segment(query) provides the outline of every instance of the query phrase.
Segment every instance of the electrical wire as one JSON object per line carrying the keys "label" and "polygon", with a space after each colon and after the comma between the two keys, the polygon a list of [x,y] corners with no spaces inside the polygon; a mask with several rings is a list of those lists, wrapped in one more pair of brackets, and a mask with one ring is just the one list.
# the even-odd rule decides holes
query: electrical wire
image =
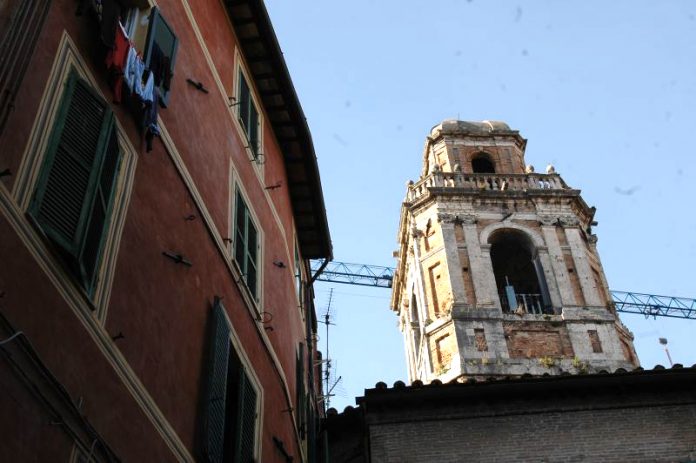
{"label": "electrical wire", "polygon": [[8,343],[18,336],[25,334],[21,331],[18,331],[13,334],[13,335],[6,339],[2,341],[0,341],[0,345],[2,345]]}

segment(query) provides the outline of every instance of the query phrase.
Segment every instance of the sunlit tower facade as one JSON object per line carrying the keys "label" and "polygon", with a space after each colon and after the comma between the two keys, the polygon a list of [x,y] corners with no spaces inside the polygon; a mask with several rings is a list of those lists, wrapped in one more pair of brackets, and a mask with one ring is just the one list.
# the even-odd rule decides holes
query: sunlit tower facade
{"label": "sunlit tower facade", "polygon": [[425,141],[422,172],[418,181],[409,182],[400,215],[398,260],[390,306],[397,313],[404,338],[409,379],[428,382],[434,379],[449,381],[460,378],[575,373],[638,367],[632,335],[619,319],[614,308],[596,246],[597,238],[592,232],[595,209],[587,205],[577,189],[570,188],[550,165],[542,175],[524,162],[526,140],[504,122],[470,122],[447,120],[434,127]]}

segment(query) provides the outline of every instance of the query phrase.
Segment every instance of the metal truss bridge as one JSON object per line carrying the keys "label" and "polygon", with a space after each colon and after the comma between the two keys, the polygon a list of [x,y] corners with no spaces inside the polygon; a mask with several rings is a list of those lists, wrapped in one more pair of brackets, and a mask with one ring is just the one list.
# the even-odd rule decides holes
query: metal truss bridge
{"label": "metal truss bridge", "polygon": [[[696,320],[696,299],[610,290],[612,298],[618,312],[643,315],[647,317],[666,317]],[[389,267],[331,261],[315,279],[322,281],[354,285],[384,288],[391,288],[395,269]],[[322,268],[322,261],[312,261],[311,267],[314,274]]]}

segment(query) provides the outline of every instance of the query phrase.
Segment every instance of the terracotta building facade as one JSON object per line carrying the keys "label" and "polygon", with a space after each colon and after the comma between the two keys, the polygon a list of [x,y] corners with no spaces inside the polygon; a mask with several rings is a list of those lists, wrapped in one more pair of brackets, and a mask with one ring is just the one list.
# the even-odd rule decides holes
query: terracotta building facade
{"label": "terracotta building facade", "polygon": [[577,189],[569,187],[550,165],[545,174],[534,173],[534,168],[524,163],[526,140],[502,122],[470,122],[447,120],[434,127],[427,138],[420,180],[409,183],[400,214],[398,263],[392,294],[392,309],[397,312],[403,333],[410,381],[450,380],[467,377],[537,375],[633,368],[638,365],[630,334],[616,314],[596,247],[597,237],[592,232],[595,209],[588,206]]}
{"label": "terracotta building facade", "polygon": [[263,1],[115,0],[89,1],[11,0],[0,5],[0,411],[0,461],[73,462],[166,461],[313,461],[317,439],[316,417],[322,412],[317,389],[314,306],[309,259],[331,259],[331,246],[318,169],[310,133]]}

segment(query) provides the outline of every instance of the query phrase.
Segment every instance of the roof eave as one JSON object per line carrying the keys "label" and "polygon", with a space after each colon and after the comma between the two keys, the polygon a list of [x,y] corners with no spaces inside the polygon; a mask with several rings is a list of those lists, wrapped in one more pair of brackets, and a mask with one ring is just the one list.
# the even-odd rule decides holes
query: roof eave
{"label": "roof eave", "polygon": [[303,257],[309,259],[332,258],[332,247],[318,165],[309,128],[263,0],[226,0],[226,7],[248,65],[249,74],[254,81],[274,134],[282,152],[287,175],[288,188],[293,210],[300,249]]}

